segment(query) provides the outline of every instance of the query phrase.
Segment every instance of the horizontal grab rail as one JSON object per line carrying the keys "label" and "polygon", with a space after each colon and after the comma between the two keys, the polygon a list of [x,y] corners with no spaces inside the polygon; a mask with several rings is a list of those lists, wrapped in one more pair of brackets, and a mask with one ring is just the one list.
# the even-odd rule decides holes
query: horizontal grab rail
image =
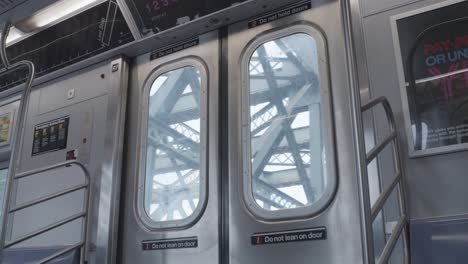
{"label": "horizontal grab rail", "polygon": [[389,101],[384,97],[380,97],[375,99],[374,99],[361,107],[361,111],[364,112],[368,111],[380,104],[383,106],[389,125],[390,133],[381,143],[377,145],[365,156],[367,164],[368,166],[388,145],[393,144],[393,157],[395,160],[396,175],[390,185],[386,187],[370,210],[366,212],[370,219],[370,225],[366,226],[368,232],[372,233],[372,224],[382,210],[385,204],[393,192],[400,186],[398,193],[398,198],[400,206],[400,211],[401,217],[397,225],[392,232],[390,238],[387,242],[377,264],[386,264],[390,258],[400,237],[402,237],[404,244],[404,253],[405,263],[409,263],[409,248],[408,250],[409,241],[407,231],[407,217],[402,179],[403,179],[402,172],[401,161],[399,157],[400,152],[400,148],[398,140],[398,135],[395,118]]}
{"label": "horizontal grab rail", "polygon": [[20,173],[13,176],[13,180],[18,180],[34,176],[41,173],[64,167],[68,167],[74,165],[78,166],[84,174],[85,178],[85,183],[65,189],[65,190],[41,197],[6,210],[7,214],[11,214],[38,204],[52,200],[80,190],[85,190],[84,210],[81,212],[59,221],[53,223],[34,232],[29,233],[11,241],[4,242],[3,248],[6,249],[30,239],[55,229],[82,218],[85,220],[82,226],[82,241],[74,245],[56,253],[38,262],[38,264],[47,263],[76,249],[81,248],[81,261],[86,263],[87,255],[86,248],[87,244],[89,213],[90,177],[89,171],[85,165],[75,159],[68,161],[53,165]]}
{"label": "horizontal grab rail", "polygon": [[[386,98],[382,96],[371,100],[366,104],[364,104],[361,108],[362,112],[365,112],[380,104],[382,104],[387,115],[387,116],[392,117],[393,117],[393,112],[390,104],[387,98]],[[391,118],[390,122],[394,124],[395,123],[391,121],[395,118]]]}
{"label": "horizontal grab rail", "polygon": [[40,261],[38,264],[44,264],[49,262],[72,251],[82,247],[85,246],[83,242],[80,242],[76,244],[69,247],[54,254]]}
{"label": "horizontal grab rail", "polygon": [[72,165],[76,165],[81,168],[85,175],[86,184],[87,183],[89,183],[90,179],[90,174],[88,170],[85,165],[80,162],[76,160],[72,160],[68,161],[53,165],[37,169],[24,172],[16,174],[14,178],[15,179],[19,179],[32,176],[36,174],[37,174],[55,169]]}
{"label": "horizontal grab rail", "polygon": [[33,206],[42,203],[58,198],[77,191],[85,189],[89,187],[89,183],[87,184],[83,184],[73,187],[67,189],[63,191],[57,192],[53,194],[49,195],[33,200],[30,202],[19,205],[18,206],[14,208],[9,210],[9,213],[13,213]]}
{"label": "horizontal grab rail", "polygon": [[79,213],[64,219],[60,221],[55,222],[55,223],[40,229],[38,231],[32,232],[19,238],[5,243],[5,248],[8,248],[37,236],[69,223],[81,218],[86,217],[86,213],[84,212],[80,212],[82,213]]}
{"label": "horizontal grab rail", "polygon": [[398,172],[395,178],[391,184],[384,190],[375,203],[371,210],[371,218],[373,222],[377,216],[382,209],[384,207],[385,203],[393,192],[396,187],[399,183],[401,179],[401,173]]}
{"label": "horizontal grab rail", "polygon": [[375,146],[372,150],[368,152],[366,156],[367,162],[367,164],[370,164],[385,148],[397,138],[397,134],[396,131],[392,131],[390,135],[385,138],[379,145]]}
{"label": "horizontal grab rail", "polygon": [[378,261],[378,264],[387,264],[388,260],[389,260],[398,241],[402,233],[407,222],[407,218],[406,215],[402,215],[397,225],[394,229]]}
{"label": "horizontal grab rail", "polygon": [[388,100],[384,97],[379,97],[370,101],[366,104],[361,107],[361,111],[364,112],[368,111],[374,107],[380,104],[383,106],[385,113],[390,125],[390,129],[391,133],[395,131],[396,133],[396,123],[391,106]]}

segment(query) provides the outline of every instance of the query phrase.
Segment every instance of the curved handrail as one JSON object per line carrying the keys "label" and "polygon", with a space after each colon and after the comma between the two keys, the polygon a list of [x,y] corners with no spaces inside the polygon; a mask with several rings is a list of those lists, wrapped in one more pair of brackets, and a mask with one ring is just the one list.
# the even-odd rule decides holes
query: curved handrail
{"label": "curved handrail", "polygon": [[11,25],[8,21],[4,26],[3,33],[0,38],[0,56],[4,65],[4,69],[0,70],[0,75],[4,75],[15,71],[23,67],[28,68],[28,75],[25,87],[23,91],[22,98],[20,101],[17,120],[19,135],[16,135],[15,139],[13,142],[8,173],[5,186],[4,203],[3,213],[1,219],[2,228],[0,234],[0,262],[2,262],[4,253],[3,250],[5,243],[6,232],[8,221],[8,209],[10,202],[10,195],[12,183],[12,176],[15,175],[16,170],[16,166],[18,163],[19,152],[22,146],[21,138],[23,137],[24,133],[25,120],[27,108],[34,78],[36,73],[34,64],[30,61],[21,61],[10,65],[6,52],[6,41]]}
{"label": "curved handrail", "polygon": [[367,164],[369,164],[389,145],[393,142],[393,156],[395,160],[396,174],[392,182],[382,192],[368,213],[371,220],[373,222],[383,208],[386,202],[395,189],[400,185],[399,194],[399,203],[401,216],[395,229],[388,240],[378,261],[379,264],[387,263],[401,235],[405,243],[405,256],[407,263],[409,259],[409,253],[408,249],[409,241],[407,233],[407,212],[405,203],[402,176],[402,170],[401,161],[399,157],[400,150],[400,146],[397,135],[396,124],[396,120],[389,102],[387,98],[383,97],[379,97],[370,101],[361,107],[361,111],[364,112],[368,111],[381,104],[383,107],[390,126],[390,134],[371,150],[366,155]]}
{"label": "curved handrail", "polygon": [[396,126],[396,121],[393,112],[392,108],[387,98],[383,96],[371,100],[366,104],[361,107],[362,111],[363,112],[367,111],[380,104],[382,104],[384,108],[386,115],[390,122],[391,128],[393,130],[395,130]]}
{"label": "curved handrail", "polygon": [[20,205],[20,206],[13,208],[8,208],[8,213],[10,214],[30,207],[42,203],[52,200],[83,189],[86,189],[84,205],[84,211],[52,224],[37,231],[28,234],[4,244],[4,245],[0,250],[11,247],[32,238],[45,233],[81,218],[85,218],[82,231],[82,242],[79,243],[66,248],[59,252],[38,262],[40,264],[46,263],[55,259],[75,249],[80,248],[82,249],[81,254],[81,259],[84,263],[87,259],[88,230],[89,220],[89,204],[90,184],[91,180],[89,171],[84,164],[76,160],[73,160],[20,173],[14,176],[13,180],[17,180],[33,176],[43,172],[45,172],[63,167],[74,165],[78,166],[83,172],[85,176],[85,183],[47,196],[42,197]]}
{"label": "curved handrail", "polygon": [[[83,242],[78,243],[54,254],[38,262],[40,264],[47,263],[75,249],[81,248],[81,261],[86,264],[87,260],[88,227],[89,221],[90,183],[90,174],[86,166],[79,161],[73,160],[29,171],[17,174],[16,173],[20,159],[19,154],[22,148],[22,139],[24,138],[27,112],[34,79],[36,73],[34,64],[30,61],[21,61],[10,65],[6,51],[6,41],[12,24],[7,22],[4,26],[3,33],[0,39],[0,57],[2,60],[5,68],[0,70],[0,76],[8,74],[24,67],[28,70],[27,80],[21,98],[18,113],[17,122],[18,126],[16,130],[20,133],[14,139],[10,161],[8,175],[6,181],[3,214],[1,218],[2,227],[0,235],[0,263],[2,262],[4,254],[4,249],[12,246],[81,218],[84,218],[82,234]],[[84,212],[72,216],[52,224],[37,231],[30,233],[15,240],[6,243],[6,232],[8,224],[8,215],[15,212],[77,191],[85,189]],[[32,176],[40,173],[71,165],[75,165],[81,168],[85,175],[85,183],[56,193],[39,198],[10,209],[10,195],[12,184],[15,180]]]}
{"label": "curved handrail", "polygon": [[[8,174],[6,181],[5,194],[3,214],[1,218],[2,227],[0,235],[0,262],[2,262],[4,253],[4,249],[12,246],[81,218],[84,218],[82,237],[83,241],[56,253],[43,260],[39,261],[39,264],[47,263],[77,248],[81,248],[81,261],[85,263],[87,260],[87,253],[89,214],[90,186],[90,173],[86,166],[79,161],[73,160],[17,174],[16,173],[20,158],[19,154],[22,148],[22,139],[24,138],[27,112],[34,79],[36,73],[34,64],[30,61],[21,61],[10,65],[6,51],[6,40],[11,27],[11,23],[5,23],[3,31],[0,40],[0,56],[5,67],[4,69],[0,70],[0,76],[13,72],[20,68],[24,67],[28,69],[28,75],[25,87],[20,102],[17,121],[19,134],[15,137],[12,149]],[[6,244],[6,231],[8,223],[8,217],[10,214],[53,199],[78,191],[85,188],[84,212],[72,216],[52,224],[37,231],[30,233],[15,240],[10,241]],[[44,172],[71,165],[75,165],[79,167],[85,175],[85,183],[56,193],[39,198],[10,209],[10,195],[12,183],[16,180],[32,176]]]}
{"label": "curved handrail", "polygon": [[20,173],[16,175],[15,174],[15,179],[19,179],[31,176],[39,173],[44,172],[62,167],[65,167],[71,165],[76,165],[85,173],[86,179],[86,183],[84,184],[89,184],[90,180],[90,175],[89,171],[85,165],[79,161],[75,160],[71,160],[57,164],[52,165],[41,168],[28,171]]}

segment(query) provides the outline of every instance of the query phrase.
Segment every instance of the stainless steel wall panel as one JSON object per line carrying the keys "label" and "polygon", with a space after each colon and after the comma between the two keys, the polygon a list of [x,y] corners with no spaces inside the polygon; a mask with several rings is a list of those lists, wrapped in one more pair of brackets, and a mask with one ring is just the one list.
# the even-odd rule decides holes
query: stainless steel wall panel
{"label": "stainless steel wall panel", "polygon": [[[364,263],[361,228],[360,199],[357,171],[357,159],[355,155],[355,146],[351,138],[354,133],[351,112],[351,86],[348,80],[348,70],[346,66],[346,53],[342,12],[340,1],[313,1],[311,10],[249,30],[245,21],[229,27],[228,57],[229,67],[229,179],[229,243],[230,251],[229,259],[231,264],[257,263],[261,264],[288,263],[294,259],[294,263]],[[243,162],[250,162],[249,158],[243,155],[241,129],[241,108],[242,102],[241,91],[245,92],[246,86],[241,77],[242,67],[240,57],[248,44],[264,33],[286,28],[295,24],[310,25],[320,29],[325,36],[328,50],[329,70],[333,110],[334,138],[336,142],[336,162],[339,185],[335,197],[326,209],[315,217],[298,219],[293,221],[266,221],[258,219],[247,210],[243,196]],[[258,246],[253,246],[249,240],[252,235],[258,232],[271,232],[314,227],[325,226],[328,233],[327,240],[308,242]]]}
{"label": "stainless steel wall panel", "polygon": [[[20,172],[64,162],[68,151],[76,150],[77,159],[85,164],[91,173],[91,185],[90,228],[88,236],[90,240],[90,263],[105,263],[115,252],[116,229],[118,225],[118,209],[120,189],[120,157],[122,153],[128,67],[125,60],[118,58],[111,61],[106,61],[52,81],[35,88],[31,95],[21,153]],[[68,217],[72,214],[81,211],[83,207],[83,192],[79,191],[63,197],[55,199],[16,213],[10,217],[9,235],[14,238]],[[12,191],[13,204],[19,204],[63,189],[84,182],[84,175],[73,167],[46,172],[16,181]],[[34,129],[36,125],[63,117],[69,117],[67,144],[65,149],[32,155]],[[80,241],[81,235],[81,219],[19,245],[32,247],[65,245]]]}
{"label": "stainless steel wall panel", "polygon": [[[173,264],[200,263],[215,264],[219,263],[219,226],[220,228],[218,185],[219,173],[218,136],[218,98],[219,66],[219,47],[218,32],[212,32],[199,36],[199,45],[150,61],[150,54],[145,54],[134,59],[130,77],[129,103],[128,107],[126,139],[126,148],[124,162],[124,197],[122,201],[121,234],[119,244],[119,263],[146,263],[155,262],[163,264]],[[143,100],[148,100],[148,96],[145,91],[150,92],[144,87],[150,86],[147,82],[150,75],[159,69],[169,69],[188,58],[199,60],[205,65],[208,77],[206,81],[208,85],[207,94],[201,95],[208,100],[203,99],[207,111],[206,116],[202,116],[202,126],[207,124],[207,146],[202,146],[207,149],[206,163],[208,187],[206,206],[202,212],[201,217],[187,226],[175,228],[166,228],[148,227],[148,222],[141,220],[140,215],[138,193],[142,191],[140,186],[145,183],[138,182],[140,175],[144,175],[145,168],[140,167],[142,156],[141,150],[146,148],[143,138],[144,123],[148,122],[144,118],[148,111]],[[146,251],[142,251],[142,242],[146,240],[154,240],[178,238],[186,237],[198,237],[198,248],[192,248]]]}
{"label": "stainless steel wall panel", "polygon": [[[84,158],[88,160],[88,165],[92,175],[95,197],[99,196],[99,186],[96,181],[100,178],[100,163],[103,156],[103,146],[98,142],[103,142],[104,122],[100,121],[106,118],[105,108],[107,101],[105,95],[85,102],[42,115],[35,115],[33,110],[28,119],[22,153],[21,172],[65,161],[67,151],[78,150],[78,159]],[[12,219],[13,223],[12,236],[16,237],[27,230],[32,231],[51,223],[55,220],[59,220],[80,211],[83,205],[83,199],[73,194],[20,212],[16,213]],[[34,198],[61,190],[84,182],[84,175],[74,167],[45,173],[26,179],[18,181],[15,190],[16,204],[28,201]],[[34,126],[41,123],[65,116],[70,116],[68,141],[66,149],[31,157]],[[53,232],[37,239],[35,243],[25,244],[30,246],[53,245],[63,245],[76,242],[80,235],[80,228],[75,225],[75,228],[69,226],[53,236]],[[86,143],[82,142],[86,137]],[[87,118],[90,114],[91,118]],[[94,224],[90,226],[98,226]]]}
{"label": "stainless steel wall panel", "polygon": [[[407,188],[408,205],[411,219],[415,219],[462,214],[468,213],[468,205],[461,197],[466,197],[466,191],[464,187],[468,182],[463,164],[468,158],[468,152],[463,152],[413,159],[409,159],[407,137],[404,127],[403,111],[397,69],[396,57],[401,55],[395,53],[390,19],[393,16],[441,2],[439,1],[423,1],[363,18],[363,22],[366,44],[367,58],[371,92],[374,97],[385,95],[389,99],[395,112],[398,124],[400,137],[402,141],[402,152],[406,173],[405,179]],[[379,133],[382,134],[384,129],[383,124],[379,123]]]}
{"label": "stainless steel wall panel", "polygon": [[[107,86],[108,79],[104,78],[101,78],[100,74],[78,74],[71,77],[65,82],[52,83],[45,89],[38,90],[38,94],[39,106],[38,104],[35,114],[43,114],[49,112],[75,104],[107,94]],[[97,72],[102,71],[104,75],[107,64],[102,67],[98,67]],[[69,99],[67,97],[69,93],[74,93],[73,97]]]}
{"label": "stainless steel wall panel", "polygon": [[[102,152],[103,161],[101,165],[99,206],[98,212],[95,213],[97,218],[96,247],[96,258],[95,263],[115,263],[116,259],[117,241],[117,234],[119,223],[121,184],[122,163],[124,139],[125,122],[127,101],[127,93],[129,66],[126,60],[121,57],[111,61],[104,76],[106,79],[106,73],[110,81],[107,82],[108,100],[107,107],[104,112],[106,113],[104,144]],[[96,151],[92,153],[101,154]]]}

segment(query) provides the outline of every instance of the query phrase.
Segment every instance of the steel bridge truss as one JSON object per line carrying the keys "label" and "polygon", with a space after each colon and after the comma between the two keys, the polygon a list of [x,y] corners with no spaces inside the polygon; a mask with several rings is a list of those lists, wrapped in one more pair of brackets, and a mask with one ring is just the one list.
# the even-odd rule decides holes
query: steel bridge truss
{"label": "steel bridge truss", "polygon": [[[307,68],[283,40],[277,40],[273,43],[285,52],[279,56],[270,56],[266,46],[261,46],[254,55],[250,63],[251,86],[250,101],[251,107],[263,106],[251,116],[252,175],[254,196],[261,205],[267,209],[281,209],[301,207],[314,202],[317,197],[317,189],[321,189],[323,185],[321,133],[320,104],[319,82],[316,72]],[[165,74],[164,81],[151,98],[149,108],[147,166],[146,207],[150,217],[157,221],[176,220],[188,217],[197,207],[201,189],[200,182],[200,148],[203,126],[200,122],[200,104],[205,103],[200,101],[200,75],[192,68],[188,67]],[[308,125],[296,127],[292,126],[296,117],[305,113],[309,115]],[[290,187],[298,187],[307,200],[300,200],[295,193],[281,191]],[[311,133],[311,127],[318,129],[319,133]]]}

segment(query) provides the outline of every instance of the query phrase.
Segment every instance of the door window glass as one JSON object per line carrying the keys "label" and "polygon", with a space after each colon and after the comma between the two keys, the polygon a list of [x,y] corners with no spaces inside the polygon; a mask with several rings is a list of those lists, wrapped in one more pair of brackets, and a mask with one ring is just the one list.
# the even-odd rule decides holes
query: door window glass
{"label": "door window glass", "polygon": [[201,118],[200,103],[201,75],[199,70],[191,65],[162,74],[154,81],[149,92],[149,106],[146,155],[146,177],[144,199],[144,207],[148,216],[155,222],[166,222],[182,220],[191,217],[199,206],[201,194],[204,189],[200,179],[201,161]]}
{"label": "door window glass", "polygon": [[251,184],[254,199],[259,206],[268,211],[284,210],[312,206],[324,195],[327,185],[327,155],[331,155],[325,148],[325,135],[326,131],[323,121],[322,82],[320,78],[319,55],[315,39],[310,35],[303,33],[298,33],[269,41],[259,46],[253,53],[249,62],[249,71],[250,87],[249,91],[250,121],[250,136]]}

